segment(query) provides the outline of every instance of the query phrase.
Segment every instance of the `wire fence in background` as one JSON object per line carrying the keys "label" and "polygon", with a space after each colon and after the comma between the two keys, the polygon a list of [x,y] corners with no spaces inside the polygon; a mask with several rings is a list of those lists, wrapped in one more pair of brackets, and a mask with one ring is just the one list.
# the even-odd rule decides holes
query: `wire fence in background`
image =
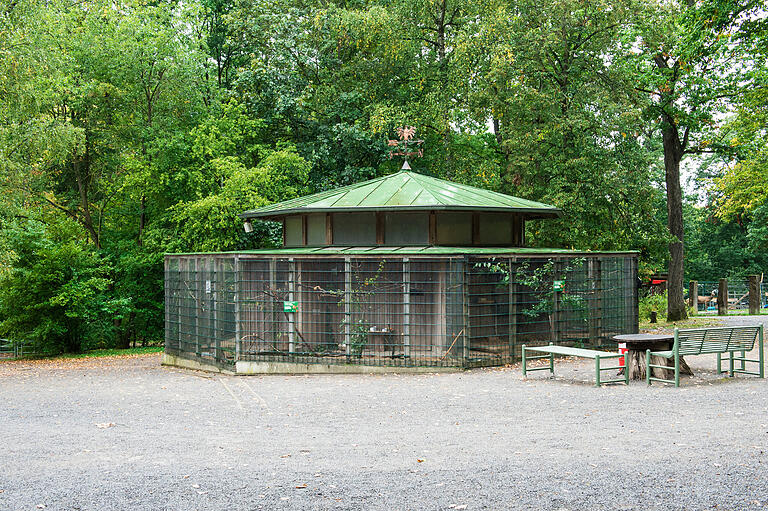
{"label": "wire fence in background", "polygon": [[40,353],[35,349],[31,343],[15,342],[5,339],[0,339],[0,358],[7,359],[14,359],[40,355]]}
{"label": "wire fence in background", "polygon": [[637,332],[637,259],[635,254],[575,254],[531,257],[513,256],[482,257],[476,256],[406,257],[400,255],[296,257],[235,254],[167,255],[165,269],[165,353],[230,368],[240,361],[371,365],[375,366],[466,367],[500,365],[518,360],[520,346],[552,343],[581,346],[610,346],[613,335]]}
{"label": "wire fence in background", "polygon": [[[749,309],[749,281],[746,279],[738,279],[728,280],[728,309],[731,311],[741,311]],[[719,286],[719,281],[698,281],[697,311],[701,312],[717,312],[717,298]],[[768,284],[760,281],[758,290],[761,309],[768,307]],[[690,281],[686,288],[690,290]]]}

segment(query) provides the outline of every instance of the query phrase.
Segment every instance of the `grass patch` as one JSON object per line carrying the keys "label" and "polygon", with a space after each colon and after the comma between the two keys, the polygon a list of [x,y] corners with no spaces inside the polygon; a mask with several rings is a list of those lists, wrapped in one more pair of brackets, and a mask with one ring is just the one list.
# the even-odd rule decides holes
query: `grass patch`
{"label": "grass patch", "polygon": [[702,315],[692,316],[684,320],[672,322],[667,322],[665,318],[660,315],[658,323],[652,323],[644,319],[640,321],[639,326],[640,331],[652,330],[656,331],[661,330],[672,330],[676,327],[681,328],[710,327],[723,326],[723,320],[717,316],[706,316]]}
{"label": "grass patch", "polygon": [[[731,316],[750,315],[748,309],[739,309],[735,310],[729,308],[727,316]],[[759,310],[758,315],[768,315],[768,309],[764,308]],[[710,312],[711,314],[715,312]]]}
{"label": "grass patch", "polygon": [[162,352],[164,348],[161,346],[154,346],[150,347],[141,347],[122,349],[100,349],[92,350],[82,353],[63,354],[59,356],[49,358],[63,358],[67,359],[90,358],[124,356],[142,354],[148,354]]}
{"label": "grass patch", "polygon": [[78,359],[102,358],[111,357],[126,357],[149,354],[158,353],[163,352],[164,346],[151,346],[149,347],[140,347],[124,349],[96,349],[81,353],[67,353],[56,355],[28,354],[17,358],[5,357],[0,356],[0,362],[16,360],[24,360],[31,361]]}

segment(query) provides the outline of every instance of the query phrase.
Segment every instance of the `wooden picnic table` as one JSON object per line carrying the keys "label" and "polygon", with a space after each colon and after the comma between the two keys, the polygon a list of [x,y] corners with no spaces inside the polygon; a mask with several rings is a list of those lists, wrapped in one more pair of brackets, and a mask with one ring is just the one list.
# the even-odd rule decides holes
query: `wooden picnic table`
{"label": "wooden picnic table", "polygon": [[[625,343],[629,351],[625,356],[625,370],[629,371],[629,380],[646,380],[646,350],[659,351],[672,350],[674,342],[674,334],[646,334],[640,333],[638,334],[626,334],[614,336],[613,340],[619,343]],[[671,368],[667,370],[661,369],[654,369],[653,375],[659,378],[670,379],[674,374],[674,360],[661,357],[652,357],[651,365],[664,365]],[[693,376],[693,372],[681,356],[680,361],[680,368],[681,374]]]}

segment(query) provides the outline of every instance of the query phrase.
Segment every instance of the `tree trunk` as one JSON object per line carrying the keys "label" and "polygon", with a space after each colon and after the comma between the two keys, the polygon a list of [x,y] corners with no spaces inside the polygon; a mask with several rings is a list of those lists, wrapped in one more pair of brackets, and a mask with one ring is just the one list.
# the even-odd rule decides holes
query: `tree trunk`
{"label": "tree trunk", "polygon": [[89,156],[87,152],[84,158],[76,157],[73,162],[73,167],[78,188],[78,193],[80,198],[81,210],[81,217],[79,220],[81,224],[87,231],[96,248],[101,249],[99,235],[94,226],[90,210],[88,190],[88,178],[90,171],[89,161],[88,160]]}
{"label": "tree trunk", "polygon": [[670,119],[664,119],[664,125],[662,129],[667,194],[668,226],[669,232],[676,239],[669,243],[669,261],[667,286],[668,298],[667,321],[676,321],[687,318],[687,312],[684,300],[683,288],[684,266],[684,250],[683,243],[684,239],[681,184],[679,168],[683,153],[676,125],[672,123]]}
{"label": "tree trunk", "polygon": [[758,275],[749,275],[748,278],[749,285],[748,289],[749,299],[749,314],[752,315],[760,314],[761,303],[760,298],[760,283]]}
{"label": "tree trunk", "polygon": [[492,120],[493,124],[494,134],[498,145],[500,150],[502,149],[503,138],[501,133],[501,129],[500,120],[494,116]]}
{"label": "tree trunk", "polygon": [[140,203],[139,227],[138,230],[137,245],[142,247],[142,238],[146,220],[146,196],[142,195]]}

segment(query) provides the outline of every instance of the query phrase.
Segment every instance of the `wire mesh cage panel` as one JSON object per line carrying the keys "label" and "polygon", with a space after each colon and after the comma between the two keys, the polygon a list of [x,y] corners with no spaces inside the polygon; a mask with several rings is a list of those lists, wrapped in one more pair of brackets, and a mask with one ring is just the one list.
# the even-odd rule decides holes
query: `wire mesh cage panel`
{"label": "wire mesh cage panel", "polygon": [[165,321],[165,352],[177,355],[196,358],[215,365],[233,364],[235,360],[236,318],[236,276],[233,257],[224,257],[217,255],[210,255],[192,258],[166,258]]}
{"label": "wire mesh cage panel", "polygon": [[[728,280],[727,287],[728,292],[727,303],[728,310],[749,310],[749,281],[746,279],[740,280],[736,279]],[[717,302],[719,291],[719,281],[698,281],[697,287],[698,295],[696,298],[697,311],[702,312],[717,312]],[[760,302],[761,308],[768,298],[763,291],[766,286],[761,281],[758,285],[758,296],[762,298]],[[690,283],[687,289],[690,289]]]}
{"label": "wire mesh cage panel", "polygon": [[635,254],[504,255],[494,256],[455,255],[435,257],[388,255],[366,256],[287,256],[276,255],[232,254],[172,255],[166,256],[166,353],[222,367],[232,367],[238,361],[350,364],[370,366],[467,367],[505,364],[518,359],[520,346],[552,343],[582,346],[606,346],[616,334],[637,332],[637,262]]}

